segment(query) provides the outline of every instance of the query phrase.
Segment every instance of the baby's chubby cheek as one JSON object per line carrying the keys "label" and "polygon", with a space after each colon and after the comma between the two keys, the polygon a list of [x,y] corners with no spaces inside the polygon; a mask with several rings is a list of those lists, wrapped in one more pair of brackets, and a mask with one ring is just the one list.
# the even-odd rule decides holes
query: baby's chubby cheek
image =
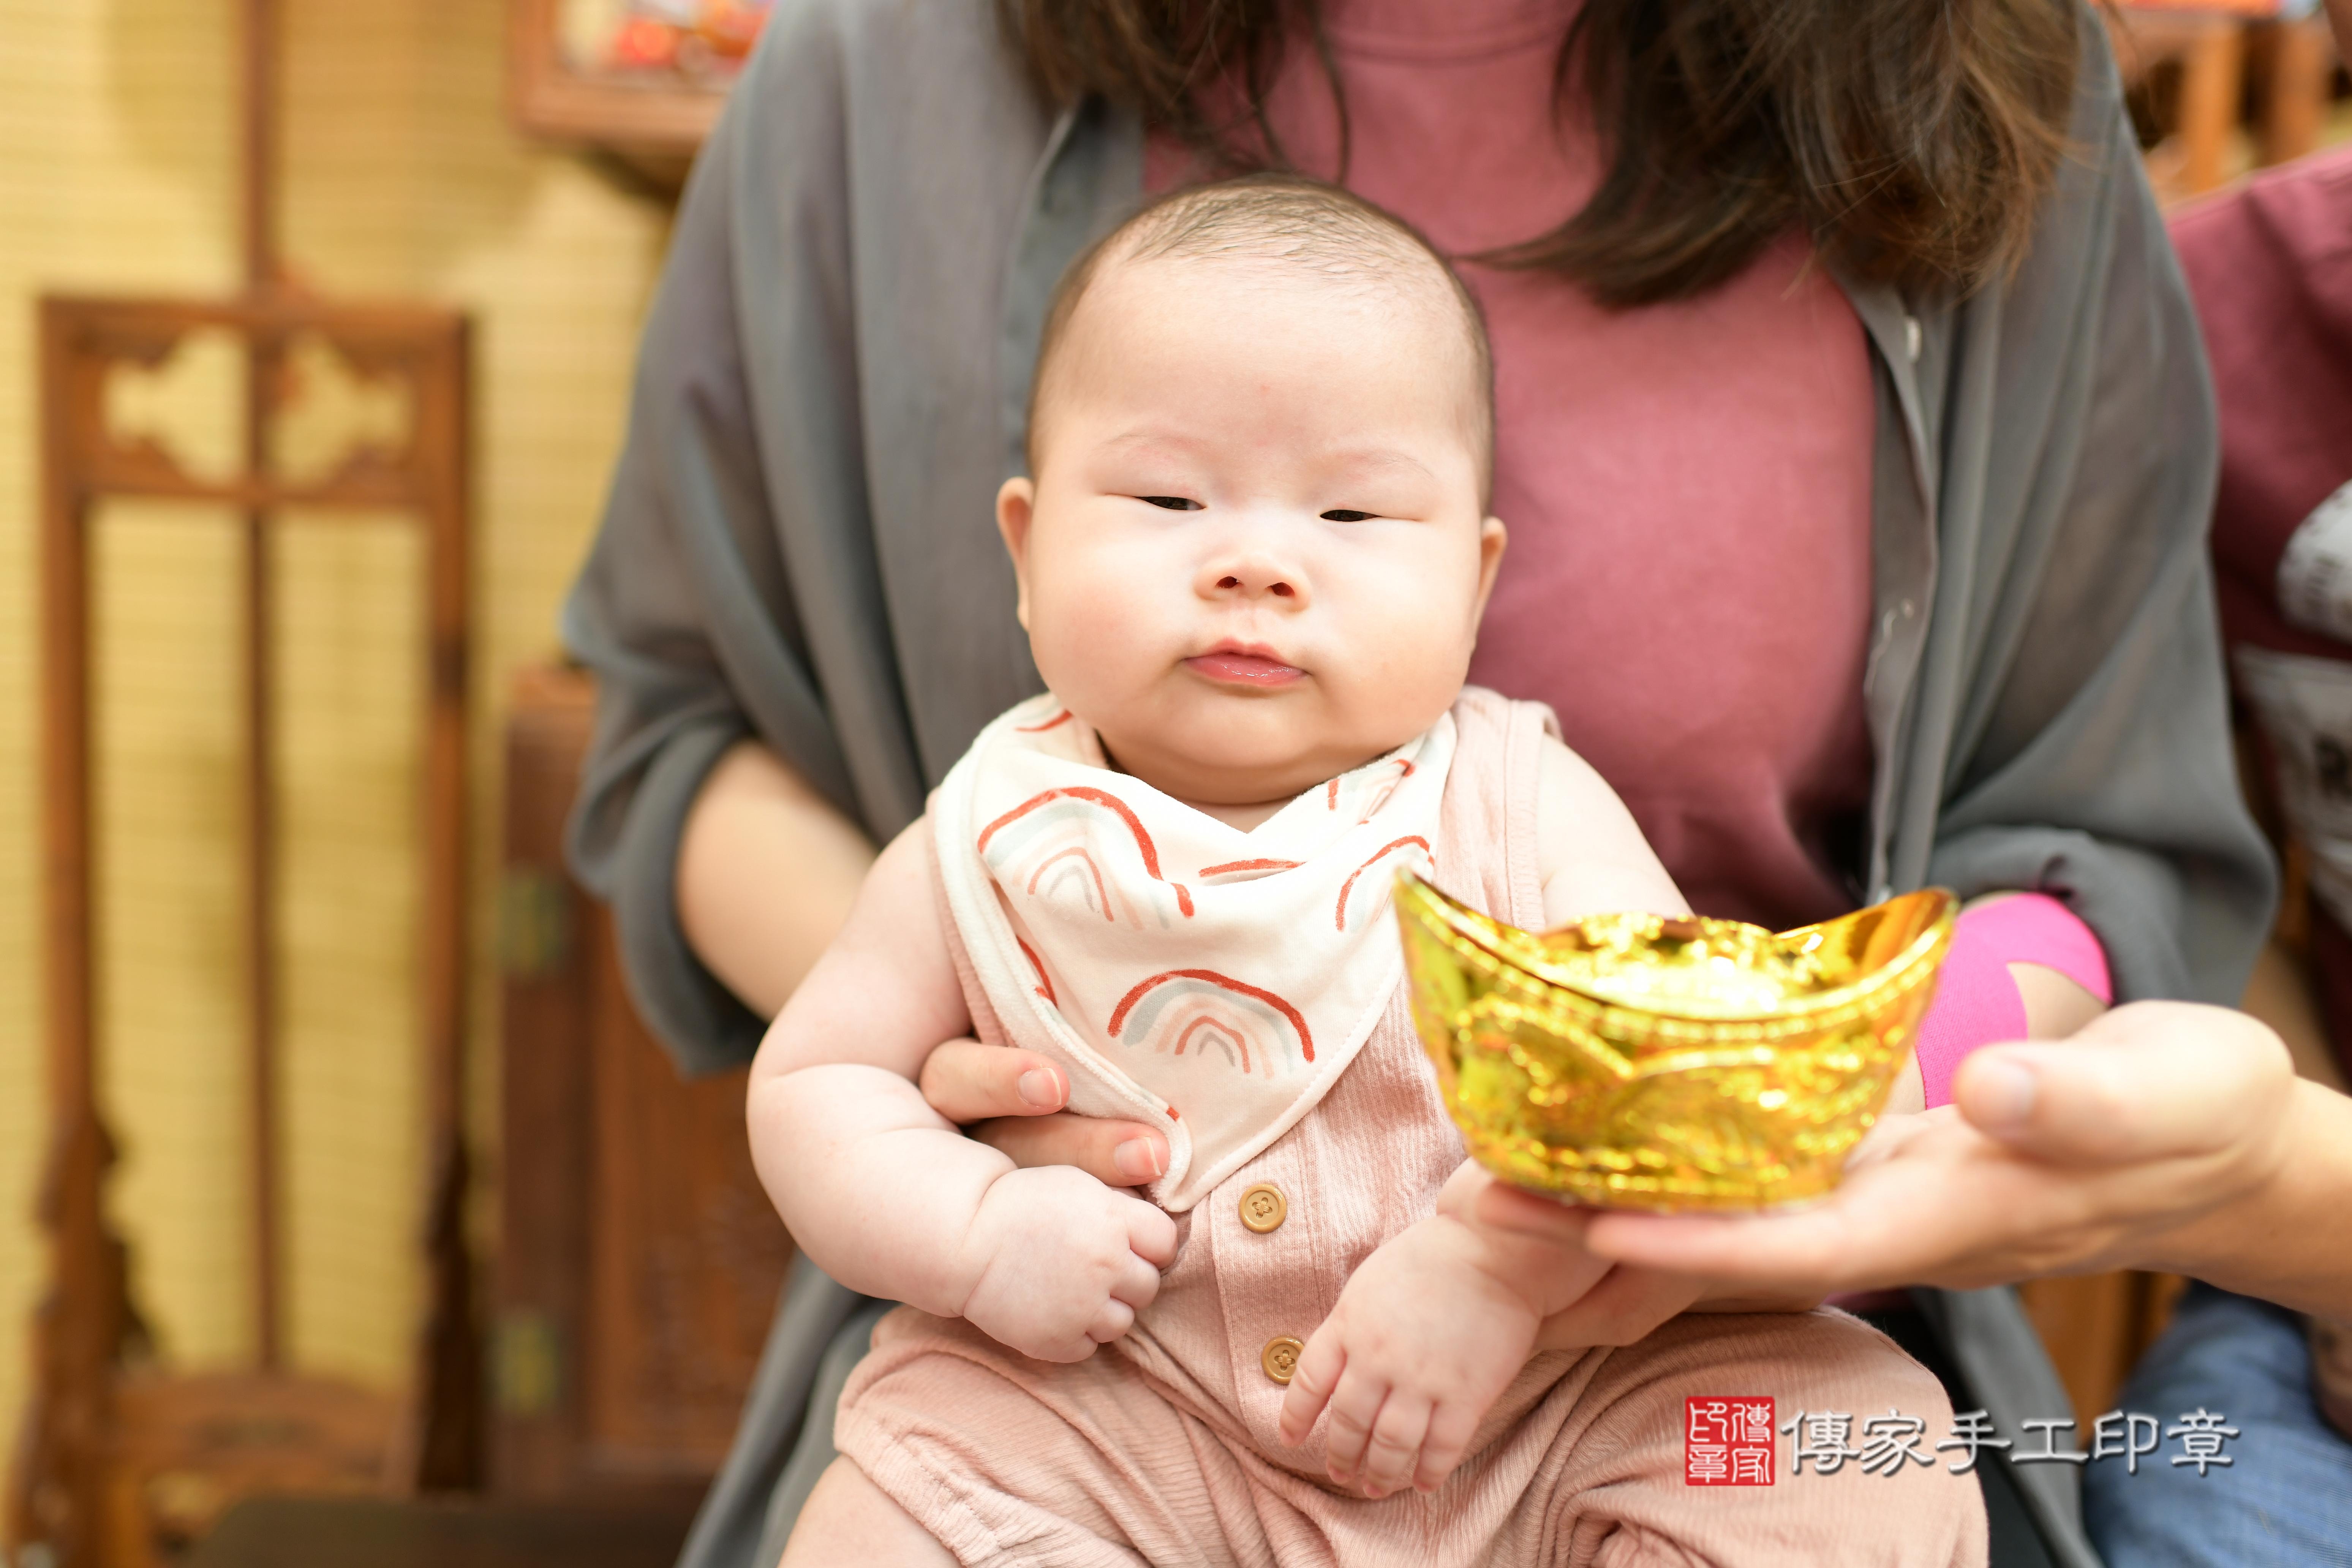
{"label": "baby's chubby cheek", "polygon": [[1054,592],[1033,595],[1030,633],[1033,656],[1044,679],[1055,694],[1096,722],[1093,706],[1127,700],[1190,651],[1141,595],[1122,592],[1115,583],[1090,591],[1083,584],[1057,585]]}
{"label": "baby's chubby cheek", "polygon": [[1391,713],[1410,710],[1431,721],[1452,704],[1465,677],[1475,637],[1465,603],[1455,603],[1454,595],[1434,592],[1424,597],[1402,596],[1388,604],[1370,635],[1348,635],[1355,628],[1343,628],[1337,657],[1331,660],[1331,681],[1349,705]]}

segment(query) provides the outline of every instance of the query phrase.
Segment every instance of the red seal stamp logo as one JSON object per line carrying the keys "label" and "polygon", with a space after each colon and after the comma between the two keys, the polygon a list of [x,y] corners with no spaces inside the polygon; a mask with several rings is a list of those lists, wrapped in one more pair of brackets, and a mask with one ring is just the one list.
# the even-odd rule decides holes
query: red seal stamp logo
{"label": "red seal stamp logo", "polygon": [[1777,1445],[1774,1399],[1762,1396],[1702,1396],[1686,1398],[1684,1437],[1685,1485],[1697,1486],[1767,1486],[1774,1484]]}

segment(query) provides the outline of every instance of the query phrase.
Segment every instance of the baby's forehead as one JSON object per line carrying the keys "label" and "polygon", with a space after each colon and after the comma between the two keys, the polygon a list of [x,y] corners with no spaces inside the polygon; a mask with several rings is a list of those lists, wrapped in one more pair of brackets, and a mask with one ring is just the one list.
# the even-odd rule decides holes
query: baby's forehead
{"label": "baby's forehead", "polygon": [[[1428,258],[1301,255],[1234,245],[1212,251],[1107,250],[1069,321],[1058,354],[1074,362],[1055,376],[1068,387],[1099,388],[1170,373],[1171,363],[1227,367],[1321,364],[1328,374],[1354,383],[1370,376],[1412,401],[1461,407],[1474,426],[1483,425],[1486,374],[1475,321],[1456,300],[1450,276]],[[1400,384],[1395,366],[1414,367]]]}
{"label": "baby's forehead", "polygon": [[[1404,384],[1410,399],[1460,411],[1474,444],[1488,440],[1488,376],[1480,329],[1446,272],[1429,257],[1326,259],[1236,247],[1208,253],[1105,253],[1070,322],[1062,353],[1085,364],[1076,378],[1090,387],[1155,372],[1166,362],[1143,345],[1215,355],[1226,363],[1286,362],[1302,350],[1341,378],[1402,363],[1416,367]],[[1393,389],[1398,383],[1384,368],[1379,379]]]}
{"label": "baby's forehead", "polygon": [[1475,331],[1450,276],[1433,258],[1390,236],[1380,237],[1381,242],[1344,246],[1328,241],[1309,246],[1276,237],[1241,237],[1224,244],[1171,247],[1141,241],[1107,246],[1088,286],[1088,294],[1127,290],[1179,293],[1192,299],[1276,295],[1417,310]]}

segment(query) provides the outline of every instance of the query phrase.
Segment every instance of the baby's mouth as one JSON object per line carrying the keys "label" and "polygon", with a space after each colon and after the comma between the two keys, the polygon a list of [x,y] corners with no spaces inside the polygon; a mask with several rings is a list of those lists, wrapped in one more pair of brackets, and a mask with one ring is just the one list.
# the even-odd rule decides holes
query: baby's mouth
{"label": "baby's mouth", "polygon": [[1255,645],[1223,644],[1207,653],[1187,658],[1183,663],[1202,678],[1223,684],[1262,689],[1283,687],[1303,678],[1305,671],[1283,661],[1269,648]]}

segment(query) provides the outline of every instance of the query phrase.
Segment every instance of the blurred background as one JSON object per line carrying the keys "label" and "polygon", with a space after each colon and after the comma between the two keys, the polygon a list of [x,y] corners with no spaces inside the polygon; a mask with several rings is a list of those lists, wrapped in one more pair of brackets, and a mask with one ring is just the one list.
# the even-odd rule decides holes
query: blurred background
{"label": "blurred background", "polygon": [[[627,1012],[594,915],[560,877],[555,839],[592,694],[559,668],[555,612],[592,535],[625,417],[632,358],[684,173],[766,10],[724,0],[0,0],[0,1464],[15,1474],[8,1517],[23,1568],[169,1560],[277,1460],[220,1458],[313,1442],[294,1415],[269,1431],[219,1423],[261,1396],[238,1384],[179,1406],[106,1394],[103,1432],[59,1435],[61,1344],[108,1308],[102,1232],[123,1242],[125,1331],[102,1333],[107,1385],[252,1369],[267,1356],[256,1276],[273,1281],[276,1376],[352,1393],[353,1463],[318,1486],[396,1495],[429,1483],[556,1502],[618,1489],[675,1523],[717,1463],[790,1250],[740,1157],[739,1085],[680,1089]],[[57,838],[42,790],[44,428],[65,384],[41,357],[39,300],[54,295],[399,304],[463,319],[466,665],[461,883],[465,924],[452,1096],[435,1098],[425,750],[434,694],[425,537],[408,508],[274,504],[267,522],[271,950],[268,1128],[257,1135],[246,888],[250,872],[247,503],[216,492],[247,467],[254,375],[269,377],[268,473],[315,490],[363,458],[415,448],[421,384],[341,351],[330,327],[284,337],[265,362],[235,329],[191,329],[150,363],[91,351],[104,427],[127,448],[147,439],[207,497],[90,496],[87,510],[92,1101],[118,1149],[83,1255],[96,1272],[44,1342],[34,1323],[57,1254],[37,1215],[44,1172],[61,1147],[58,1045],[44,992],[56,935],[41,889]],[[2324,26],[2257,5],[2126,6],[2116,13],[2158,190],[2178,202],[2352,134],[2344,79]],[[2105,1399],[2149,1325],[2150,1288],[2128,1281],[2041,1305],[2079,1400]],[[429,1223],[436,1118],[472,1152],[454,1233]],[[274,258],[253,255],[247,146],[259,134]],[[105,1514],[68,1551],[32,1524],[58,1510]],[[81,1457],[28,1467],[26,1445],[63,1443]],[[465,1310],[433,1327],[435,1290],[455,1289]],[[606,1176],[614,1164],[667,1172],[671,1185]],[[257,1137],[275,1164],[257,1198]],[[146,1411],[163,1436],[121,1436]]]}

